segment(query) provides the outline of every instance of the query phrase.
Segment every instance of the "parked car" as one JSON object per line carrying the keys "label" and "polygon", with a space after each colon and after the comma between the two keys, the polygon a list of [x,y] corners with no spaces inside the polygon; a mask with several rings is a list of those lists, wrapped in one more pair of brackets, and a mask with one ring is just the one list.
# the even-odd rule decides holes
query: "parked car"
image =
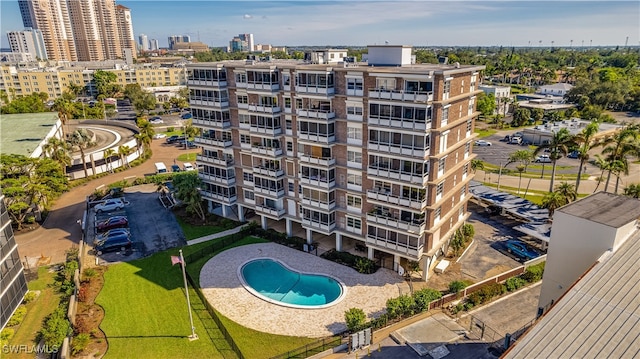
{"label": "parked car", "polygon": [[95,206],[94,208],[97,213],[106,212],[110,212],[116,210],[121,210],[125,207],[125,202],[120,198],[112,198],[114,199],[109,199]]}
{"label": "parked car", "polygon": [[520,241],[516,240],[508,240],[505,244],[508,252],[513,254],[525,260],[530,260],[540,256],[540,254],[527,246],[526,244]]}
{"label": "parked car", "polygon": [[153,139],[160,139],[168,137],[165,135],[167,134],[161,133],[156,133],[158,134],[154,134]]}
{"label": "parked car", "polygon": [[182,117],[180,118],[185,119],[190,119],[192,118],[192,114],[190,113],[186,113],[180,116]]}
{"label": "parked car", "polygon": [[171,136],[166,138],[166,143],[171,144],[181,140],[184,140],[184,136],[180,135],[173,135]]}
{"label": "parked car", "polygon": [[550,163],[552,162],[549,155],[540,155],[538,156],[537,156],[534,162],[539,163]]}
{"label": "parked car", "polygon": [[194,141],[187,141],[187,147],[190,148],[196,148],[199,146],[197,145],[196,145]]}
{"label": "parked car", "polygon": [[183,164],[184,171],[195,171],[195,167],[190,163],[186,162]]}
{"label": "parked car", "polygon": [[179,165],[175,164],[171,166],[171,171],[174,172],[180,172],[181,170]]}
{"label": "parked car", "polygon": [[94,249],[97,255],[107,252],[120,251],[124,251],[131,248],[133,244],[131,240],[129,235],[126,236],[122,235],[117,235],[103,240],[96,243]]}
{"label": "parked car", "polygon": [[491,146],[492,144],[491,142],[484,140],[477,140],[474,142],[476,146]]}
{"label": "parked car", "polygon": [[96,235],[96,240],[95,238],[94,244],[96,244],[102,241],[112,238],[120,237],[124,237],[129,238],[130,234],[129,229],[125,228],[115,228],[106,232]]}
{"label": "parked car", "polygon": [[511,144],[521,144],[523,140],[523,138],[518,136],[512,136],[509,142]]}
{"label": "parked car", "polygon": [[567,158],[576,159],[579,157],[579,151],[574,151],[570,152],[567,156]]}
{"label": "parked car", "polygon": [[128,219],[124,216],[113,216],[101,221],[96,224],[96,232],[101,233],[117,228],[126,228],[128,225]]}
{"label": "parked car", "polygon": [[158,116],[154,116],[156,117],[152,117],[149,121],[151,124],[162,124],[163,122],[162,118]]}

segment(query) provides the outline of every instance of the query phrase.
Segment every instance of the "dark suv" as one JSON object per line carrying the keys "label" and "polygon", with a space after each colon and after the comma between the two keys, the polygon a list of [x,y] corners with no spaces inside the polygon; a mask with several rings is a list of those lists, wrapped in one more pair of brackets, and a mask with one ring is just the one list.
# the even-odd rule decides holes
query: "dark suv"
{"label": "dark suv", "polygon": [[97,255],[107,252],[120,251],[124,251],[131,248],[133,244],[128,233],[122,233],[118,232],[111,235],[102,240],[98,241],[95,245],[94,249]]}
{"label": "dark suv", "polygon": [[170,144],[174,143],[178,141],[184,141],[185,139],[185,137],[180,135],[173,135],[167,138],[166,139],[166,143]]}

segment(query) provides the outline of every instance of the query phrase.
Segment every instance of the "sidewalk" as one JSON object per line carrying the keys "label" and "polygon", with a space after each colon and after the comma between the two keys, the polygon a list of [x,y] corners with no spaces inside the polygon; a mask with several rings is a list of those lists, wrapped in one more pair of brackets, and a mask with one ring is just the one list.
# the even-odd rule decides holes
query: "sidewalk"
{"label": "sidewalk", "polygon": [[205,236],[187,241],[187,245],[192,245],[208,241],[214,239],[223,237],[240,232],[245,226],[246,225],[242,225],[237,227],[224,231]]}

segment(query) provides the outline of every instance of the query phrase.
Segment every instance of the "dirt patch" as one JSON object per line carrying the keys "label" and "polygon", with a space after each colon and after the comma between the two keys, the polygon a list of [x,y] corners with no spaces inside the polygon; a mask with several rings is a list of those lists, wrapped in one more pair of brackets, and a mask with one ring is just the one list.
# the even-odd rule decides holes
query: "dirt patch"
{"label": "dirt patch", "polygon": [[76,317],[76,325],[74,329],[76,335],[84,333],[89,334],[90,340],[86,348],[75,356],[75,358],[100,358],[106,353],[108,346],[105,335],[99,327],[104,317],[104,312],[103,308],[95,303],[95,299],[101,290],[104,284],[104,273],[108,267],[95,267],[87,270],[83,273],[83,279],[78,292],[78,301]]}
{"label": "dirt patch", "polygon": [[499,264],[494,267],[488,271],[486,273],[484,279],[490,278],[499,275],[508,271],[512,269],[511,267],[504,265]]}

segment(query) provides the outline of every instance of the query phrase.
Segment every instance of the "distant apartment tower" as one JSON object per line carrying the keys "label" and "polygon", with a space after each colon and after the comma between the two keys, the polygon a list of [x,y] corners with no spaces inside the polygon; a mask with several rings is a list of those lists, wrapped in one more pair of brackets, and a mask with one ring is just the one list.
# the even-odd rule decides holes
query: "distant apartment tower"
{"label": "distant apartment tower", "polygon": [[[128,48],[133,50],[131,41],[124,41],[123,37],[130,39],[132,31],[126,28],[126,22],[131,27],[130,11],[118,11],[114,0],[86,1],[44,0],[19,0],[20,9],[25,26],[39,29],[43,35],[48,57],[53,60],[82,61],[101,61],[107,59],[123,58],[123,49]],[[129,33],[121,33],[125,30]]]}
{"label": "distant apartment tower", "polygon": [[0,268],[2,272],[2,276],[0,276],[0,332],[3,329],[12,315],[21,303],[27,290],[27,284],[17,247],[11,226],[11,221],[9,217],[4,199],[4,195],[0,192],[0,254]]}
{"label": "distant apartment tower", "polygon": [[159,50],[159,43],[157,39],[151,39],[150,42],[150,50],[155,51]]}
{"label": "distant apartment tower", "polygon": [[149,43],[147,35],[143,34],[140,34],[138,38],[139,40],[139,45],[140,51],[149,51]]}
{"label": "distant apartment tower", "polygon": [[76,61],[78,60],[67,2],[58,0],[19,0],[18,2],[24,26],[27,28],[32,28],[41,30],[46,49],[47,55],[50,60],[59,60]]}
{"label": "distant apartment tower", "polygon": [[124,50],[125,49],[130,49],[131,54],[135,57],[137,53],[137,47],[134,34],[131,14],[131,10],[127,7],[120,5],[116,5],[116,18],[119,36],[120,43],[120,47]]}
{"label": "distant apartment tower", "polygon": [[168,37],[168,43],[170,51],[175,49],[175,44],[180,43],[187,43],[191,42],[190,37],[191,36],[185,35],[173,35]]}
{"label": "distant apartment tower", "polygon": [[230,41],[229,46],[229,52],[251,52],[255,51],[254,46],[253,34],[240,34],[235,37]]}
{"label": "distant apartment tower", "polygon": [[470,167],[474,134],[475,105],[482,66],[411,64],[411,46],[370,46],[368,64],[331,63],[327,64],[271,60],[189,64],[188,82],[193,123],[203,131],[195,140],[203,149],[196,159],[203,184],[201,192],[211,211],[243,220],[248,213],[258,214],[263,228],[267,228],[270,221],[284,221],[287,235],[293,235],[295,226],[304,230],[307,242],[311,244],[319,236],[331,236],[337,250],[359,250],[382,266],[396,270],[401,266],[407,269],[408,261],[419,261],[424,269],[432,268],[437,258],[444,253],[453,234],[468,218],[467,206],[469,182],[473,176]]}
{"label": "distant apartment tower", "polygon": [[10,47],[12,52],[17,53],[29,53],[34,59],[37,58],[43,60],[47,60],[47,54],[43,36],[41,31],[36,29],[26,29],[22,31],[9,31],[7,34]]}

